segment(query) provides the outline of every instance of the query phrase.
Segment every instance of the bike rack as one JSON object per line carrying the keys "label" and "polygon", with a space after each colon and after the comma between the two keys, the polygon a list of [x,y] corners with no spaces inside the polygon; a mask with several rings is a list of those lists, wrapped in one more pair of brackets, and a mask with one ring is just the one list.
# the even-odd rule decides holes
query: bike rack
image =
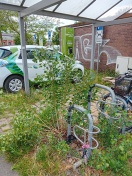
{"label": "bike rack", "polygon": [[[93,134],[96,134],[100,132],[100,129],[97,127],[93,125],[93,121],[92,117],[90,113],[85,113],[88,111],[82,107],[81,107],[77,105],[71,105],[68,109],[68,121],[67,119],[68,124],[67,133],[67,142],[70,143],[71,143],[71,142],[75,137],[84,147],[88,142],[89,146],[90,147],[86,148],[86,156],[87,160],[89,158],[91,154],[91,150],[96,149],[98,146],[99,145],[97,140],[93,137]],[[74,136],[72,136],[71,124],[72,110],[75,110],[79,112],[84,113],[87,117],[87,121],[89,125],[88,124],[88,129],[85,129],[77,125],[76,124],[73,128],[73,132]],[[82,141],[78,136],[76,133],[76,130],[79,129],[83,131],[84,133],[84,140]],[[92,142],[93,140],[96,144],[96,146],[94,147],[92,146]],[[87,133],[88,135],[88,139],[86,139]],[[94,128],[97,131],[93,132]],[[81,161],[79,165],[83,163]],[[74,167],[76,164],[75,162]]]}
{"label": "bike rack", "polygon": [[[70,143],[71,143],[72,140],[76,139],[83,145],[82,148],[85,149],[86,161],[88,160],[88,159],[91,155],[92,150],[97,148],[99,144],[98,145],[98,141],[92,136],[95,134],[99,133],[100,131],[100,129],[96,126],[93,125],[93,119],[91,113],[90,115],[91,103],[92,90],[95,86],[96,87],[107,90],[110,94],[112,99],[110,104],[112,105],[116,105],[116,99],[114,91],[110,88],[106,86],[98,84],[93,84],[95,85],[90,86],[88,94],[88,108],[87,110],[80,106],[76,105],[71,105],[68,109],[68,116],[67,123],[68,121],[67,134],[67,142]],[[71,124],[72,110],[75,110],[79,112],[83,113],[87,116],[87,120],[88,126],[87,124],[87,129],[84,128],[78,125],[75,125],[73,128],[73,134],[72,136]],[[81,140],[77,134],[76,135],[76,131],[77,129],[82,130],[84,135],[84,140]],[[81,161],[76,162],[73,166],[74,169],[79,166],[83,163],[83,160],[79,160]],[[111,121],[118,119],[110,116],[108,116],[108,118],[110,121],[111,124],[113,122]],[[124,108],[125,110],[127,109],[127,105],[125,101],[125,100],[120,99],[123,103],[124,104]],[[98,108],[97,108],[100,113],[104,115],[103,116],[107,117],[107,115],[102,111]],[[95,146],[93,148],[92,144],[93,140],[95,142]],[[102,102],[105,104],[105,103],[103,100]],[[100,101],[97,102],[97,103],[98,104]],[[88,140],[87,138],[86,136],[88,136]],[[84,162],[86,163],[85,160]],[[84,155],[83,156],[84,158]]]}
{"label": "bike rack", "polygon": [[[92,84],[94,85],[90,86],[88,94],[88,112],[91,108],[91,99],[92,93],[92,89],[96,87],[107,90],[108,91],[109,91],[112,99],[111,103],[114,104],[115,104],[116,100],[114,91],[110,88],[106,86],[98,84]],[[110,120],[111,122],[111,117]]]}

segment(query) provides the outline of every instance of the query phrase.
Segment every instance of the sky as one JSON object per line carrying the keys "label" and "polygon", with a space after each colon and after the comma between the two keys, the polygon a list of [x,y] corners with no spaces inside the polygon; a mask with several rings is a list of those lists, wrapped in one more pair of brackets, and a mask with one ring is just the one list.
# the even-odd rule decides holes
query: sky
{"label": "sky", "polygon": [[60,19],[60,20],[63,24],[59,25],[61,26],[64,26],[72,24],[76,23],[74,22],[76,21],[70,20]]}

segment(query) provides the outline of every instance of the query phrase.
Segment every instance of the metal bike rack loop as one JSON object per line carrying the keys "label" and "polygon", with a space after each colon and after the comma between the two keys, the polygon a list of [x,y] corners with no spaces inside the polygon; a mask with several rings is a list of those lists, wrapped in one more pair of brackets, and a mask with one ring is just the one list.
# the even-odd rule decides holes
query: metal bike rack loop
{"label": "metal bike rack loop", "polygon": [[[93,121],[92,117],[90,113],[85,113],[88,111],[82,107],[81,107],[77,105],[73,105],[68,108],[68,118],[67,123],[68,121],[67,136],[67,142],[70,143],[72,139],[73,135],[72,137],[71,125],[72,111],[73,110],[75,110],[79,112],[84,113],[87,117],[87,121],[89,125],[88,125],[87,129],[85,129],[77,125],[76,124],[73,128],[73,133],[75,138],[80,141],[83,146],[88,140],[89,148],[87,150],[87,159],[89,158],[91,154],[91,150],[96,148],[98,147],[98,143],[96,139],[93,138],[93,134],[96,134],[100,132],[100,129],[97,127],[93,125]],[[83,132],[84,130],[84,141],[83,141],[77,136],[76,131],[77,128],[82,130]],[[96,146],[94,147],[92,146],[92,142],[93,140],[96,144]],[[88,139],[86,139],[86,132],[88,135]],[[97,130],[95,131],[97,132],[93,132],[93,129]]]}

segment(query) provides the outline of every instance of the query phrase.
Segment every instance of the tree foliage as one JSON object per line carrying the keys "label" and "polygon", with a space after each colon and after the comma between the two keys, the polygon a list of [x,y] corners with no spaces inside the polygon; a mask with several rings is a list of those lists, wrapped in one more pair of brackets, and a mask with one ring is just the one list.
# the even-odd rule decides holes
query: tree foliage
{"label": "tree foliage", "polygon": [[[28,33],[27,32],[25,36],[26,40],[26,44],[29,45],[27,44],[32,45],[33,44],[32,35]],[[16,45],[20,45],[21,44],[20,39],[20,35],[16,34],[14,37],[14,42]]]}
{"label": "tree foliage", "polygon": [[56,27],[54,33],[53,31],[52,40],[53,44],[58,45],[59,45],[60,41],[59,43],[59,31],[58,27]]}
{"label": "tree foliage", "polygon": [[[52,18],[44,16],[31,15],[25,18],[24,19],[24,29],[26,36],[26,42],[32,44],[30,43],[33,35],[36,34],[38,37],[41,33],[41,35],[45,36],[48,31],[51,30],[52,30],[52,28],[60,23],[60,21],[58,19],[54,18]],[[0,10],[0,37],[2,42],[2,32],[9,32],[14,34],[15,38],[15,44],[21,43],[19,38],[20,34],[18,18],[18,13],[16,12],[8,11],[4,10]],[[45,42],[45,39],[44,40]]]}
{"label": "tree foliage", "polygon": [[14,33],[18,33],[16,34],[20,33],[18,31],[18,23],[15,19],[17,18],[17,13],[15,12],[10,11],[10,12],[8,11],[0,10],[0,41],[1,39],[0,45],[2,45],[2,34],[3,30],[5,32],[9,32],[9,31]]}

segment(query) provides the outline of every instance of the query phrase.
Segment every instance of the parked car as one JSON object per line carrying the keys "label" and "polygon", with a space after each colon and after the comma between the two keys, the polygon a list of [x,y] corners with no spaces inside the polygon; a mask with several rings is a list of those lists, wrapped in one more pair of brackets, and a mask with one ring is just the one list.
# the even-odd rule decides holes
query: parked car
{"label": "parked car", "polygon": [[[19,46],[4,46],[0,47],[0,88],[4,88],[6,91],[11,92],[17,92],[24,88],[24,79],[23,74],[24,76],[23,70],[22,59],[21,50],[21,46],[17,45]],[[27,58],[28,72],[29,76],[29,80],[34,81],[34,80],[37,76],[38,75],[42,75],[47,67],[41,66],[39,60],[38,62],[34,62],[34,54],[33,54],[35,50],[42,48],[42,46],[30,45],[28,45],[26,46]],[[84,66],[80,63],[82,62],[78,61],[75,60],[73,65],[72,66],[72,70],[78,70],[78,72],[81,72],[82,77],[84,73]],[[55,54],[57,55],[57,58],[63,54],[57,50]],[[53,49],[49,48],[44,48],[49,52],[53,52]],[[45,63],[49,64],[46,59],[45,61],[42,62],[47,62]]]}

